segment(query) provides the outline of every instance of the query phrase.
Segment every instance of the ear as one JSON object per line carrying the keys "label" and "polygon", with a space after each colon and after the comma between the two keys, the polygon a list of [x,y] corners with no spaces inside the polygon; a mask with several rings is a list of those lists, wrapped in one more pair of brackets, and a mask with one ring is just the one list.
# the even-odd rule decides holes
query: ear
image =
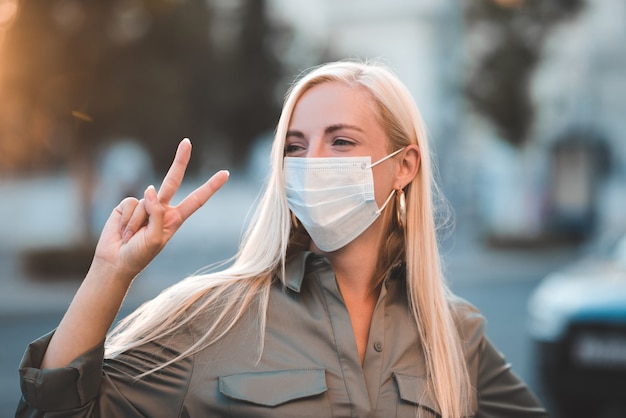
{"label": "ear", "polygon": [[397,190],[403,189],[407,185],[413,180],[419,171],[421,160],[419,147],[415,144],[412,144],[405,147],[405,148],[399,155],[399,162],[395,186]]}

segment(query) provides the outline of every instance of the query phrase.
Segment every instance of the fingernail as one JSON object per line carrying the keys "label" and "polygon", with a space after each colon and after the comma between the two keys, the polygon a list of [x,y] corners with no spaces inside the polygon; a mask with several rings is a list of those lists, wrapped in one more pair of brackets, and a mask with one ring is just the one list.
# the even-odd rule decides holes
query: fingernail
{"label": "fingernail", "polygon": [[132,233],[130,230],[126,230],[123,234],[122,236],[122,240],[125,244],[126,243],[129,241],[133,234]]}
{"label": "fingernail", "polygon": [[222,172],[226,173],[227,176],[230,176],[230,174],[229,170],[222,170]]}
{"label": "fingernail", "polygon": [[149,185],[146,190],[145,193],[145,197],[151,201],[154,201],[155,199],[156,194],[156,190],[154,186],[153,185]]}

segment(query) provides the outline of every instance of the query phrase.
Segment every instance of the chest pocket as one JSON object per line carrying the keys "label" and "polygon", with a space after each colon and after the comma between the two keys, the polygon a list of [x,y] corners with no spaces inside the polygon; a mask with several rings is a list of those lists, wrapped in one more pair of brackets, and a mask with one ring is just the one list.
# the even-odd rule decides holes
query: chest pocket
{"label": "chest pocket", "polygon": [[[399,394],[400,400],[398,407],[397,416],[409,416],[405,414],[411,413],[415,414],[417,408],[427,411],[434,417],[442,417],[437,403],[429,388],[428,383],[425,378],[411,374],[400,372],[393,372],[393,377],[396,382]],[[476,411],[476,400],[472,398],[472,410]]]}
{"label": "chest pocket", "polygon": [[440,411],[431,393],[428,389],[428,384],[426,378],[400,372],[393,372],[393,376],[396,383],[400,399],[396,416],[409,416],[409,414],[415,414],[418,408],[431,413],[433,417],[440,417]]}
{"label": "chest pocket", "polygon": [[253,416],[257,417],[268,416],[276,417],[283,416],[307,416],[308,412],[316,416],[330,416],[331,411],[328,396],[324,369],[302,369],[300,370],[289,370],[258,372],[251,372],[219,377],[219,392],[230,400],[230,412],[235,416]]}

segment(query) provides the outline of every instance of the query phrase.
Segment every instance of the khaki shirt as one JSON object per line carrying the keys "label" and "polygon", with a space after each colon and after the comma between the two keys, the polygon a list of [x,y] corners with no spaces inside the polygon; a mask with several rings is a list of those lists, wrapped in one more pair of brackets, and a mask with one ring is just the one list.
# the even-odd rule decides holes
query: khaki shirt
{"label": "khaki shirt", "polygon": [[[270,293],[264,351],[259,359],[254,310],[250,310],[221,341],[138,381],[134,377],[179,353],[200,337],[207,321],[193,320],[184,332],[103,361],[103,344],[74,360],[67,368],[40,370],[39,366],[51,335],[44,336],[29,346],[20,367],[22,394],[16,417],[144,417],[414,417],[419,409],[425,417],[438,413],[438,407],[427,385],[428,380],[418,334],[408,308],[403,269],[396,269],[385,280],[373,315],[364,364],[360,362],[349,316],[330,265],[324,257],[305,252],[287,265],[286,289],[277,279]],[[544,409],[485,337],[483,318],[475,308],[459,300],[452,303],[459,330],[465,341],[464,347],[474,393],[472,404],[476,417],[548,417]]]}

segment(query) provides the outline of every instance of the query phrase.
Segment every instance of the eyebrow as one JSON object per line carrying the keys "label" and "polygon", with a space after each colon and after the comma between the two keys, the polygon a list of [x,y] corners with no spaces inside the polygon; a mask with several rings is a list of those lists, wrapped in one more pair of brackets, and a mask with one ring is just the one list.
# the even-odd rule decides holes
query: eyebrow
{"label": "eyebrow", "polygon": [[[325,130],[325,134],[328,134],[344,129],[354,130],[360,132],[365,132],[359,127],[354,125],[346,124],[335,124],[328,126]],[[296,130],[287,130],[287,137],[292,136],[300,138],[304,138],[304,134],[300,131]]]}

